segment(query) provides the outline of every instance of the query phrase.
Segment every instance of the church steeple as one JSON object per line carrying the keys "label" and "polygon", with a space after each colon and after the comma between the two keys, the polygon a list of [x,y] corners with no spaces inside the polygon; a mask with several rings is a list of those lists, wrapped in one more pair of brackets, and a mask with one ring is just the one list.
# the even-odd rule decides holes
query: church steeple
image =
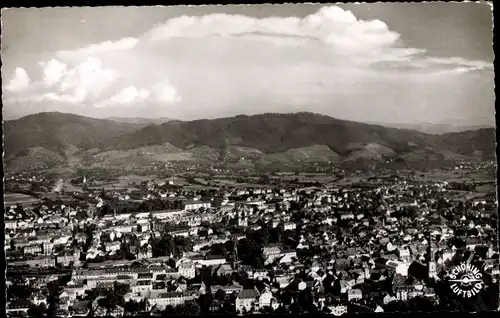
{"label": "church steeple", "polygon": [[233,269],[237,272],[239,268],[238,267],[239,263],[238,258],[237,239],[234,239],[233,242]]}
{"label": "church steeple", "polygon": [[428,272],[428,278],[431,279],[436,278],[437,276],[436,264],[435,257],[435,252],[433,248],[433,243],[432,236],[430,232],[427,232],[428,249],[427,248],[428,258],[427,264]]}

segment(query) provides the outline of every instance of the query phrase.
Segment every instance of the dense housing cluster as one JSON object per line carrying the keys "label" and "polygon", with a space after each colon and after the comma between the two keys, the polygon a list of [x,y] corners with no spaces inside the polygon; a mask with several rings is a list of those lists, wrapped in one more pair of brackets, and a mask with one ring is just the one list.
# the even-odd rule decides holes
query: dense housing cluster
{"label": "dense housing cluster", "polygon": [[[5,209],[8,298],[7,312],[10,316],[46,314],[52,316],[113,316],[164,313],[196,315],[202,312],[254,313],[259,312],[322,312],[340,315],[350,312],[381,312],[423,310],[470,310],[495,309],[498,304],[499,252],[497,246],[497,202],[494,196],[466,197],[475,190],[447,182],[421,180],[414,174],[403,176],[392,174],[357,178],[341,185],[322,182],[308,187],[284,182],[282,186],[229,186],[217,188],[196,188],[175,185],[171,180],[142,182],[133,199],[127,190],[88,189],[77,193],[57,194],[38,203],[12,205]],[[457,267],[464,264],[480,271],[481,283],[475,294],[465,298],[454,290],[453,280]],[[33,177],[18,176],[19,181],[33,182]]]}

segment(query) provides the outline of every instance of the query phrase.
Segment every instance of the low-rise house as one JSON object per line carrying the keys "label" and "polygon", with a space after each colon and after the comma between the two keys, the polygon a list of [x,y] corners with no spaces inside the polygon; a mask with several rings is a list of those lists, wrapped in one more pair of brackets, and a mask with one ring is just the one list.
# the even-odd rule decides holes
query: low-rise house
{"label": "low-rise house", "polygon": [[238,293],[243,290],[243,287],[240,285],[234,284],[233,282],[233,284],[226,286],[222,286],[221,289],[227,294]]}
{"label": "low-rise house", "polygon": [[28,259],[20,260],[12,262],[11,261],[9,265],[15,266],[19,266],[26,265],[33,268],[37,267],[40,268],[55,267],[56,263],[54,257],[48,256],[36,256],[38,257],[33,257]]}
{"label": "low-rise house", "polygon": [[285,232],[287,230],[295,230],[296,228],[296,224],[292,222],[288,222],[284,224],[284,228]]}
{"label": "low-rise house", "polygon": [[29,255],[36,255],[41,253],[42,251],[42,246],[39,244],[35,244],[37,245],[29,245],[24,247],[23,250],[24,254]]}
{"label": "low-rise house", "polygon": [[167,306],[177,306],[193,300],[197,299],[198,295],[198,291],[188,291],[184,292],[170,292],[162,293],[154,295],[152,293],[148,300],[151,306],[155,306],[159,309],[163,309]]}
{"label": "low-rise house", "polygon": [[233,269],[232,269],[231,265],[227,264],[222,264],[217,268],[216,272],[215,272],[217,276],[223,276],[230,275],[233,273]]}
{"label": "low-rise house", "polygon": [[[259,299],[259,308],[262,308],[272,306],[273,300],[273,295],[271,291],[266,287],[264,291],[260,294]],[[274,298],[274,303],[278,303],[277,302]]]}
{"label": "low-rise house", "polygon": [[90,312],[90,302],[88,301],[75,301],[70,307],[69,314],[74,317],[86,317]]}
{"label": "low-rise house", "polygon": [[289,264],[293,263],[294,259],[298,258],[297,257],[296,251],[292,250],[284,250],[280,253],[280,257],[281,257],[279,261],[280,264]]}
{"label": "low-rise house", "polygon": [[192,201],[187,201],[186,200],[184,209],[189,211],[190,210],[198,210],[202,208],[209,209],[210,209],[211,205],[211,203],[210,202]]}
{"label": "low-rise house", "polygon": [[196,274],[196,270],[195,265],[192,261],[186,260],[185,260],[178,265],[178,269],[179,275],[189,279],[194,278]]}
{"label": "low-rise house", "polygon": [[269,279],[268,272],[267,270],[263,269],[261,270],[254,270],[253,278],[254,280],[258,280]]}
{"label": "low-rise house", "polygon": [[140,280],[133,282],[130,286],[131,292],[137,295],[143,296],[147,296],[152,290],[153,286],[153,282],[150,280]]}
{"label": "low-rise house", "polygon": [[235,308],[237,313],[252,312],[259,309],[259,296],[260,298],[259,292],[254,289],[244,289],[239,292],[235,302]]}
{"label": "low-rise house", "polygon": [[40,306],[41,304],[45,304],[43,305],[47,306],[47,297],[40,292],[36,294],[33,297],[32,301],[35,305]]}
{"label": "low-rise house", "polygon": [[338,305],[334,306],[330,306],[328,307],[332,314],[336,316],[343,316],[341,315],[347,314],[348,310],[346,305]]}
{"label": "low-rise house", "polygon": [[203,257],[203,256],[190,258],[196,265],[194,266],[198,267],[207,266],[212,266],[221,265],[225,263],[226,263],[226,259],[224,256],[216,255],[209,255],[205,257]]}
{"label": "low-rise house", "polygon": [[106,252],[115,252],[119,250],[120,250],[121,245],[120,242],[116,241],[112,242],[106,243],[104,245]]}

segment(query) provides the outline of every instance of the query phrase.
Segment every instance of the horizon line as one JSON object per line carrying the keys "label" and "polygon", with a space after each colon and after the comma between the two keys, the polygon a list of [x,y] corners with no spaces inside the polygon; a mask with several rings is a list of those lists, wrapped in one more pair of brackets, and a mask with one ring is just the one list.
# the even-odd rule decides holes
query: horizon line
{"label": "horizon line", "polygon": [[[305,111],[285,112],[268,112],[256,114],[239,114],[235,115],[210,118],[202,118],[187,120],[179,119],[166,116],[152,117],[134,116],[130,117],[124,116],[117,116],[97,117],[91,116],[68,112],[54,111],[45,111],[29,114],[16,118],[4,119],[3,122],[20,120],[30,116],[45,114],[57,114],[72,115],[80,117],[102,120],[107,120],[116,121],[113,119],[133,119],[156,120],[164,119],[168,122],[173,121],[188,122],[204,120],[213,120],[245,116],[249,117],[267,115],[283,115],[306,114],[310,114],[329,117],[329,118],[346,121],[382,126],[393,128],[398,128],[391,125],[406,125],[410,126],[425,125],[440,126],[445,125],[457,128],[475,126],[479,126],[482,128],[496,128],[496,124],[476,123],[461,125],[457,125],[452,123],[448,123],[444,120],[439,122],[432,122],[428,121],[424,122],[399,122],[361,121],[357,120],[340,118],[317,112]],[[466,120],[462,118],[460,119],[449,119],[449,121],[458,120]]]}

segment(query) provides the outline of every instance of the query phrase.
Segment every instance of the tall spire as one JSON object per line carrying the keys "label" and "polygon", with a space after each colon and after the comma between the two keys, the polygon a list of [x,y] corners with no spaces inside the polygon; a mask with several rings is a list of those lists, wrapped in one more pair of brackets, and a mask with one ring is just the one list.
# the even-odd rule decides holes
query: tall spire
{"label": "tall spire", "polygon": [[428,269],[428,278],[436,278],[436,271],[435,252],[433,249],[433,244],[432,235],[430,231],[428,233],[427,231],[428,249],[428,261],[427,265]]}
{"label": "tall spire", "polygon": [[239,264],[238,258],[237,241],[236,237],[233,241],[233,267],[236,272],[238,269],[238,262]]}
{"label": "tall spire", "polygon": [[468,258],[467,262],[469,265],[472,261],[475,254],[475,251],[471,251],[471,252]]}

